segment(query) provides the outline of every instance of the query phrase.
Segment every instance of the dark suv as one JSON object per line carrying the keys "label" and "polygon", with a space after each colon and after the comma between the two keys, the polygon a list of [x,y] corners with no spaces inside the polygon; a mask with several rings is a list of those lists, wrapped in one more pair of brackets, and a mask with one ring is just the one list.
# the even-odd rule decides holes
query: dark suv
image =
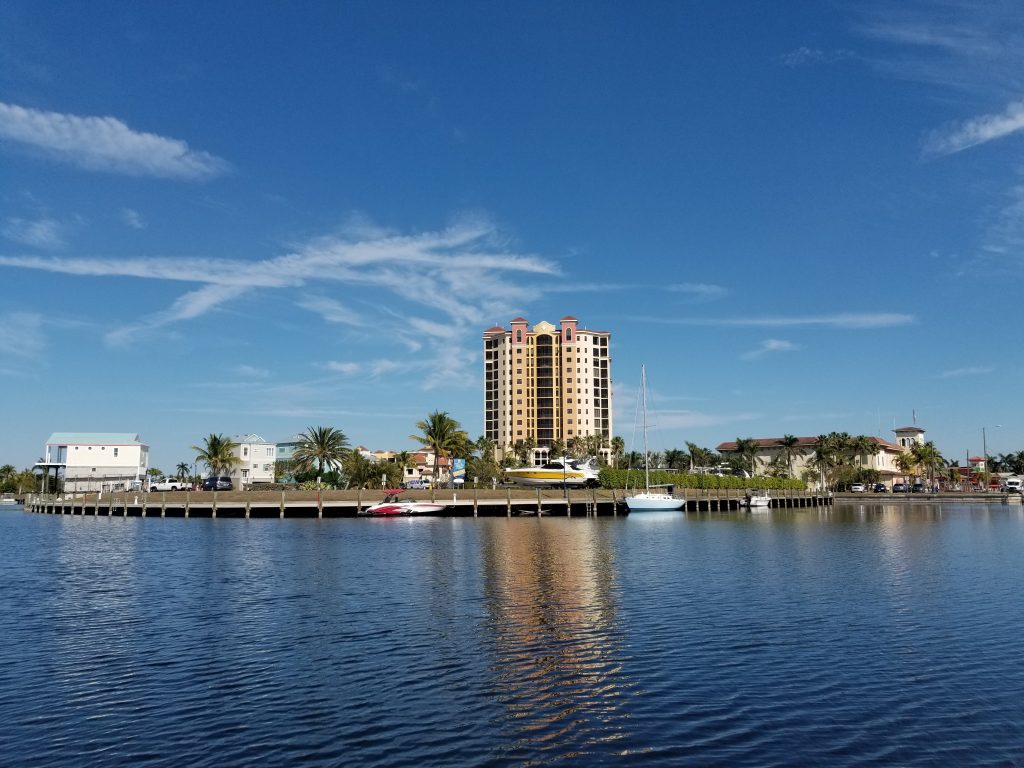
{"label": "dark suv", "polygon": [[228,491],[233,489],[233,484],[231,478],[227,476],[215,476],[204,479],[202,486],[202,490],[221,491],[228,490]]}
{"label": "dark suv", "polygon": [[909,488],[907,484],[901,483],[895,483],[892,488],[892,493],[905,493],[909,492]]}

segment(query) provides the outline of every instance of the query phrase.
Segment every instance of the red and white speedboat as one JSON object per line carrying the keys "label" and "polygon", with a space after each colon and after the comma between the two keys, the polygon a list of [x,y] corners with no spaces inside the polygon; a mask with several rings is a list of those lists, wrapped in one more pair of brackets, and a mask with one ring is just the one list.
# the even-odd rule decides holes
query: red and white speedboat
{"label": "red and white speedboat", "polygon": [[443,511],[447,505],[425,501],[417,501],[409,498],[401,499],[399,491],[387,491],[383,501],[357,513],[361,516],[401,516],[434,514]]}

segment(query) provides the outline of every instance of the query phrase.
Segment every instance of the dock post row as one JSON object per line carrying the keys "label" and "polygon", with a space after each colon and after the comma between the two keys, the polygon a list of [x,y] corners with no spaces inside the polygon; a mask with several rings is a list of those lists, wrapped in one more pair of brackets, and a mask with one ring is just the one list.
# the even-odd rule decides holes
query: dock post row
{"label": "dock post row", "polygon": [[[316,519],[354,517],[363,509],[379,500],[380,493],[358,491],[288,492],[278,491],[212,492],[94,492],[66,495],[30,495],[25,500],[25,509],[33,513],[90,516],[270,519],[301,518]],[[443,492],[431,490],[430,498],[450,506],[436,516],[465,517],[563,516],[578,517],[616,516],[628,512],[624,501],[626,493],[621,489],[539,489],[533,495],[514,495],[511,487],[501,491],[475,490],[453,492],[449,501]],[[693,513],[734,512],[743,509],[744,492],[736,489],[687,489],[679,495],[687,501],[682,512]],[[773,493],[771,507],[775,509],[800,509],[826,507],[834,504],[836,498],[832,494],[794,490]]]}

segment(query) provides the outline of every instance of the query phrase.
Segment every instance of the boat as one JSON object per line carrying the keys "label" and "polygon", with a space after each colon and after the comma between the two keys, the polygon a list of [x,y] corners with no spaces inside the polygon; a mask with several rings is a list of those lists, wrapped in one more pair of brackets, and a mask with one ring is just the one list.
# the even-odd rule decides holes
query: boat
{"label": "boat", "polygon": [[511,481],[519,485],[537,487],[550,487],[577,486],[595,488],[599,486],[599,468],[595,458],[575,459],[568,457],[560,457],[541,466],[506,469],[504,474]]}
{"label": "boat", "polygon": [[649,455],[647,441],[647,412],[646,379],[645,366],[641,367],[641,391],[642,395],[644,467],[644,477],[645,483],[643,492],[639,492],[625,498],[625,503],[630,511],[669,511],[682,509],[685,504],[685,499],[675,498],[671,493],[651,491],[649,472]]}
{"label": "boat", "polygon": [[446,509],[447,505],[426,501],[419,501],[409,498],[400,498],[401,491],[395,490],[386,491],[384,500],[356,513],[360,516],[404,516],[436,514]]}
{"label": "boat", "polygon": [[15,505],[18,503],[16,498],[10,494],[5,494],[2,496],[0,496],[0,505]]}
{"label": "boat", "polygon": [[754,490],[747,493],[745,497],[741,500],[740,505],[752,508],[769,508],[771,503],[771,496],[767,490]]}

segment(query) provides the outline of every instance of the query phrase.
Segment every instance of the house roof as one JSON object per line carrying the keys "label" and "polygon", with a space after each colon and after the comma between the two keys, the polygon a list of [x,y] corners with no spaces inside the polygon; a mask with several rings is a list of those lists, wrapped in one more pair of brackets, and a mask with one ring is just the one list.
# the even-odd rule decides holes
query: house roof
{"label": "house roof", "polygon": [[578,322],[578,319],[572,316],[568,315],[562,318],[561,318],[560,322]]}
{"label": "house roof", "polygon": [[499,333],[503,334],[507,331],[503,327],[499,326],[492,326],[484,331],[484,335],[490,334],[494,334]]}
{"label": "house roof", "polygon": [[246,435],[234,436],[231,441],[240,444],[247,444],[256,443],[260,444],[268,442],[260,436],[254,433],[251,433]]}
{"label": "house roof", "polygon": [[913,426],[894,428],[892,431],[897,433],[902,432],[908,432],[925,433],[925,430],[915,425]]}
{"label": "house roof", "polygon": [[53,432],[47,441],[46,445],[146,445],[141,442],[137,433],[76,432]]}
{"label": "house roof", "polygon": [[515,318],[510,322],[512,323],[527,323],[528,321],[524,318],[520,316]]}

